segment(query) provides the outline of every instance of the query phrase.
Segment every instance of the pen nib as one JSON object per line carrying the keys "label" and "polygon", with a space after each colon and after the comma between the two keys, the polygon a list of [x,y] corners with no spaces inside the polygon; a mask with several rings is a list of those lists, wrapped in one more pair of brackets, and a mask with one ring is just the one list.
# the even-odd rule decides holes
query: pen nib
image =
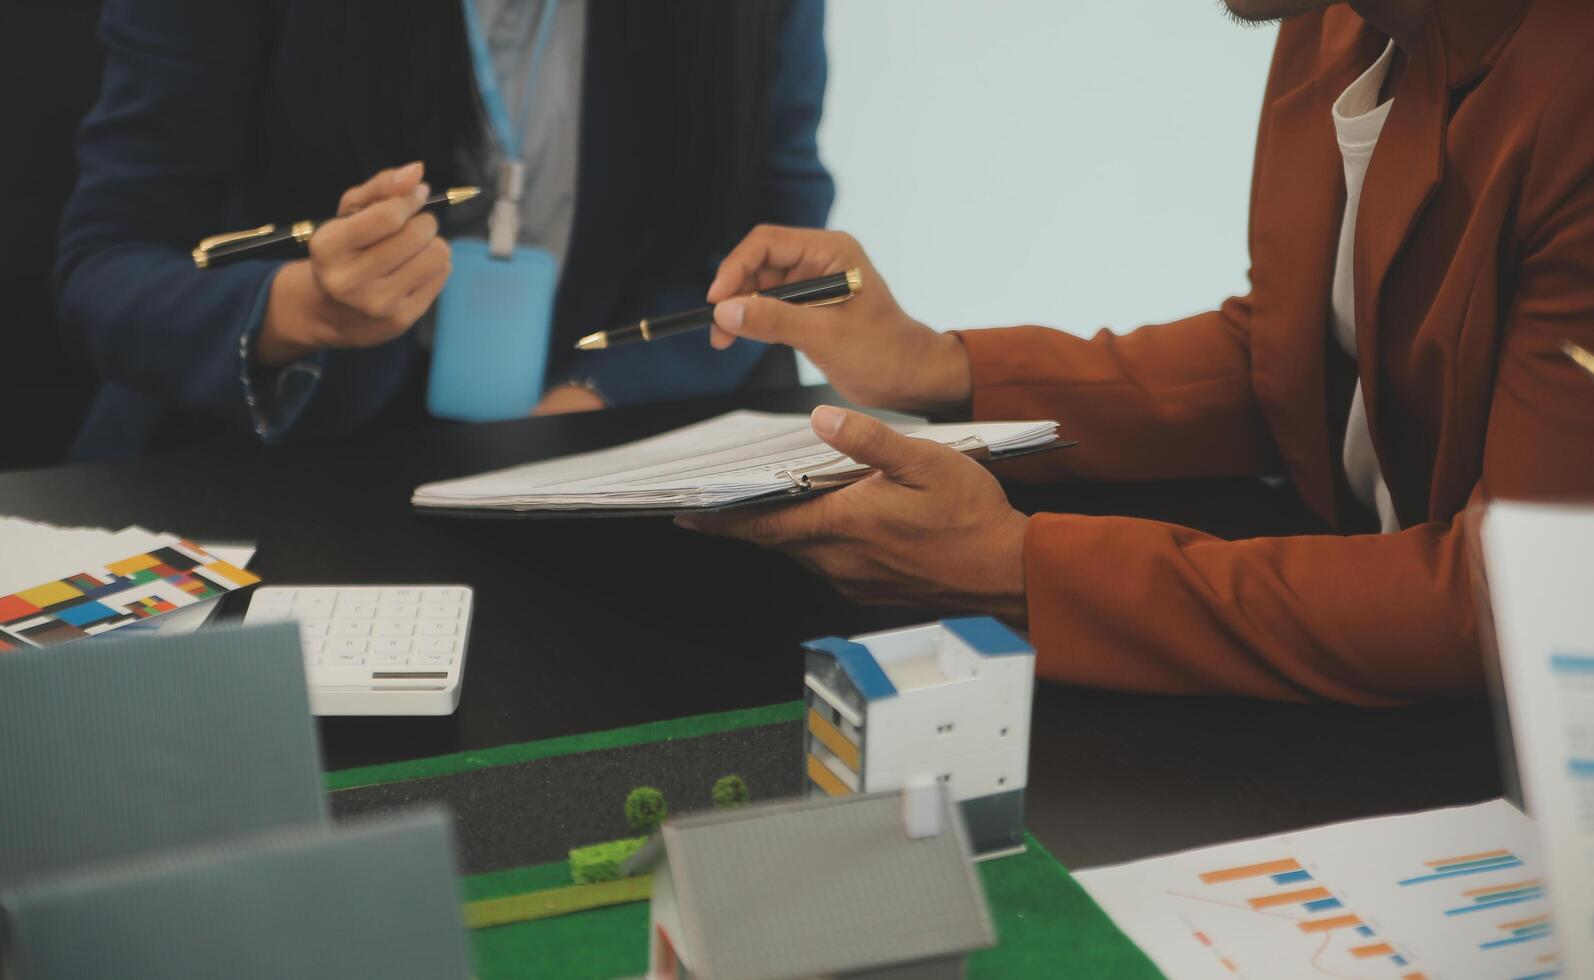
{"label": "pen nib", "polygon": [[481,191],[479,187],[471,186],[464,186],[447,189],[446,194],[447,200],[450,205],[456,205],[475,198],[480,195]]}
{"label": "pen nib", "polygon": [[575,345],[576,350],[602,350],[608,346],[608,339],[606,331],[600,331],[580,338]]}
{"label": "pen nib", "polygon": [[1565,340],[1562,345],[1563,352],[1571,359],[1591,375],[1594,375],[1594,354],[1586,350],[1570,340]]}

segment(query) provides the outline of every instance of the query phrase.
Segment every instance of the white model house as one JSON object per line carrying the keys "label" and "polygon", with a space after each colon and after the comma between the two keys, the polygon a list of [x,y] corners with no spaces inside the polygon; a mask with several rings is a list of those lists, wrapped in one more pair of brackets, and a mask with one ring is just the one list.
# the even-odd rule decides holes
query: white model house
{"label": "white model house", "polygon": [[807,770],[809,795],[842,796],[899,789],[917,777],[928,776],[943,782],[961,806],[975,854],[985,858],[1021,848],[1035,653],[1023,639],[995,620],[980,616],[844,639],[832,637],[806,643]]}

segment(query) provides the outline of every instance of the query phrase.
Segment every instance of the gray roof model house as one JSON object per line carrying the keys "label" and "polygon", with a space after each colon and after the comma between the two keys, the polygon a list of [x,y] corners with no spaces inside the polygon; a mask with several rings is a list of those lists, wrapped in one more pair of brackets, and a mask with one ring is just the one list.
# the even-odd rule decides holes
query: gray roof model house
{"label": "gray roof model house", "polygon": [[626,873],[653,872],[649,980],[774,980],[811,977],[962,978],[966,954],[995,944],[995,932],[971,855],[960,811],[940,784],[926,780],[900,791],[776,803],[671,820],[626,866]]}

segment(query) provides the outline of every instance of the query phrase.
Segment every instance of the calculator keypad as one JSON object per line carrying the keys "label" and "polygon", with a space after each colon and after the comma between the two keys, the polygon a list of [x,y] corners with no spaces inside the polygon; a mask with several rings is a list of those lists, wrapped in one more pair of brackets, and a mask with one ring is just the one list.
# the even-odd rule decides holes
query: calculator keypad
{"label": "calculator keypad", "polygon": [[244,619],[248,624],[292,620],[299,622],[305,660],[313,687],[317,680],[315,667],[365,668],[374,674],[396,670],[456,671],[462,660],[470,620],[471,590],[460,587],[332,587],[258,588]]}

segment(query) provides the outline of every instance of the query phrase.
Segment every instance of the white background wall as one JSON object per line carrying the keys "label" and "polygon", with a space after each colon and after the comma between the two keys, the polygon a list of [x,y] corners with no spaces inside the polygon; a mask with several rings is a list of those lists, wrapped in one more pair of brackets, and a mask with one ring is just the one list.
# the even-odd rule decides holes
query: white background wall
{"label": "white background wall", "polygon": [[1207,309],[1246,285],[1245,223],[1255,126],[1275,31],[1235,26],[1208,0],[828,0],[826,33],[832,71],[820,136],[821,154],[839,182],[832,224],[859,237],[908,312],[940,328],[1030,322],[1087,334],[1103,324],[1122,330]]}

